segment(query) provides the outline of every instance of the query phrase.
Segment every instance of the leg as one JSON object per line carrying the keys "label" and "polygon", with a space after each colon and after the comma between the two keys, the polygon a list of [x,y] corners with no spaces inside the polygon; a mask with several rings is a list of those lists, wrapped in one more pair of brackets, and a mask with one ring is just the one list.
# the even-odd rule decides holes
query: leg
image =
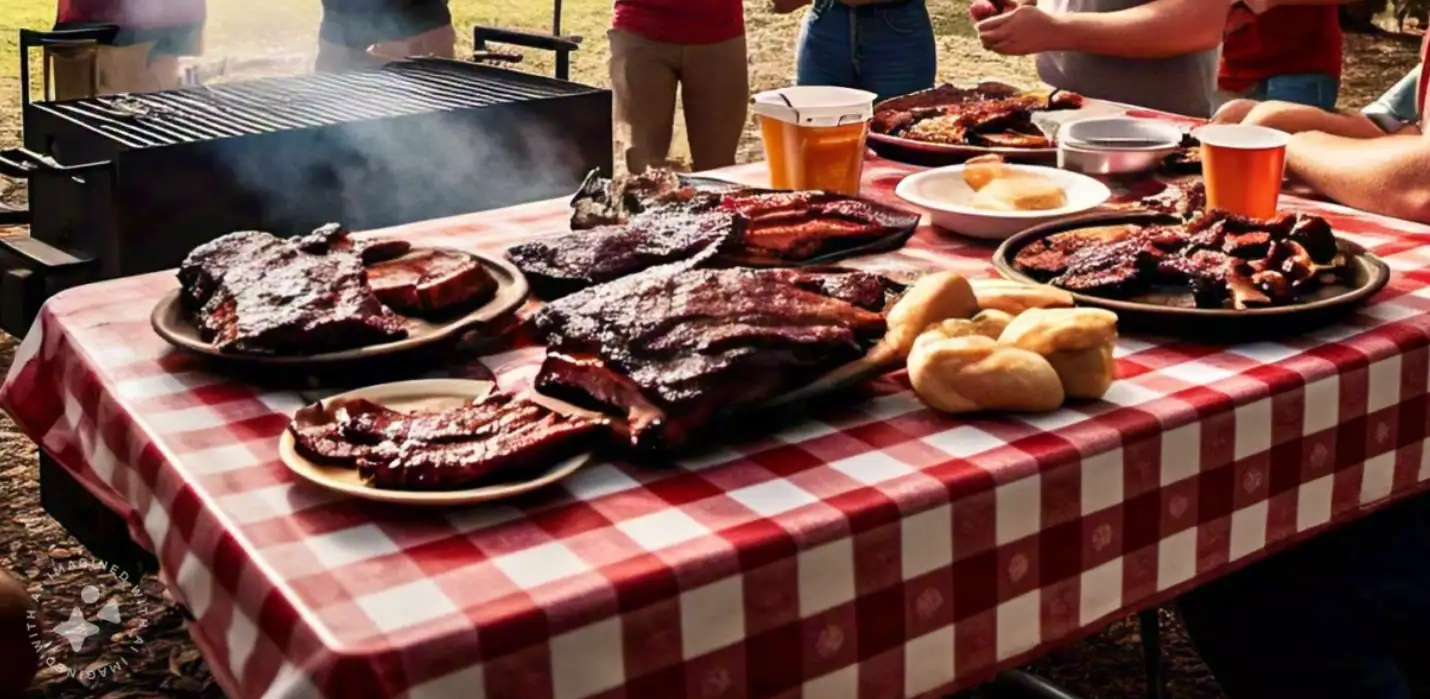
{"label": "leg", "polygon": [[681,91],[685,121],[694,169],[699,171],[709,170],[734,164],[736,152],[747,121],[749,90],[746,39],[742,37],[706,46],[686,47],[681,68]]}
{"label": "leg", "polygon": [[625,160],[628,172],[639,173],[653,166],[663,166],[667,160],[673,132],[677,79],[681,47],[652,42],[629,33],[614,29],[609,32],[611,51],[610,73],[615,102],[615,121],[618,126],[618,139],[625,147]]}
{"label": "leg", "polygon": [[1302,699],[1410,699],[1411,694],[1395,663],[1393,651],[1402,650],[1423,661],[1426,643],[1422,633],[1430,618],[1430,516],[1426,515],[1428,500],[1422,495],[1419,502],[1407,503],[1348,526],[1186,594],[1179,602],[1187,629],[1203,659],[1232,699],[1284,696]]}
{"label": "leg", "polygon": [[1338,98],[1339,80],[1329,75],[1315,74],[1295,74],[1272,77],[1265,81],[1266,99],[1305,105],[1318,108],[1333,113]]}
{"label": "leg", "polygon": [[796,68],[798,85],[816,85],[854,87],[857,81],[853,67],[853,43],[851,35],[851,25],[855,9],[839,3],[819,0],[805,15],[797,45]]}
{"label": "leg", "polygon": [[875,5],[858,8],[858,55],[860,71],[858,87],[876,93],[881,100],[933,87],[936,75],[937,59],[934,33],[926,5],[922,2],[914,2],[902,6],[886,7]]}

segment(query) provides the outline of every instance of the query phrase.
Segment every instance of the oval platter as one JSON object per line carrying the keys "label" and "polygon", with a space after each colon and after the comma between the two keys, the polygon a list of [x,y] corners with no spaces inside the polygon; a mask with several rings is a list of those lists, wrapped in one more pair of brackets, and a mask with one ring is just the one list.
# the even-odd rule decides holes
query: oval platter
{"label": "oval platter", "polygon": [[[1240,310],[1178,307],[1106,298],[1071,291],[1078,305],[1104,308],[1118,313],[1120,326],[1177,338],[1231,342],[1283,337],[1315,330],[1343,318],[1383,289],[1389,281],[1391,271],[1382,260],[1355,243],[1339,236],[1337,240],[1350,268],[1350,281],[1343,292],[1290,305]],[[1028,244],[1057,233],[1098,226],[1171,224],[1180,222],[1177,218],[1157,213],[1141,212],[1086,215],[1033,227],[1006,240],[995,252],[993,261],[1000,274],[1007,278],[1030,284],[1040,283],[1015,269],[1012,263],[1018,252]]]}
{"label": "oval platter", "polygon": [[[548,486],[570,475],[591,461],[592,454],[584,453],[550,464],[530,479],[498,482],[470,489],[447,491],[411,491],[378,489],[365,484],[354,468],[314,463],[297,452],[291,432],[285,428],[279,442],[279,456],[286,467],[297,476],[318,486],[357,498],[401,505],[432,507],[462,506],[511,498]],[[362,398],[396,410],[443,409],[485,397],[495,386],[492,382],[450,379],[431,379],[399,382],[368,387],[333,396],[324,401]]]}
{"label": "oval platter", "polygon": [[[434,322],[405,316],[409,335],[401,340],[333,352],[308,355],[279,355],[256,353],[222,352],[201,337],[198,329],[180,302],[180,290],[176,289],[165,295],[156,305],[151,315],[151,326],[160,337],[177,348],[227,362],[269,365],[304,366],[345,363],[402,353],[454,338],[474,327],[496,321],[519,309],[529,296],[530,290],[526,278],[514,265],[503,259],[462,250],[449,250],[471,257],[486,268],[499,283],[495,294],[489,301],[459,316],[439,322]],[[413,248],[415,252],[432,248]]]}

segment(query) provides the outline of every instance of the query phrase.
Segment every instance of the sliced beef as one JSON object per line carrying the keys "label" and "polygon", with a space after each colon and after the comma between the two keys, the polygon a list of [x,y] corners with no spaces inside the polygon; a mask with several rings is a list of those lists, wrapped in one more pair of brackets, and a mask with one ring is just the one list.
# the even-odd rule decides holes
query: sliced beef
{"label": "sliced beef", "polygon": [[355,467],[365,482],[376,488],[400,490],[451,490],[473,487],[496,477],[529,477],[543,467],[596,447],[609,431],[606,422],[588,417],[563,415],[524,398],[496,392],[482,400],[450,410],[404,413],[361,400],[326,406],[319,404],[301,409],[290,426],[298,452],[316,462]]}
{"label": "sliced beef", "polygon": [[498,282],[476,258],[458,251],[427,249],[367,267],[369,283],[377,297],[390,308],[406,315],[418,317],[440,317],[477,306],[491,299],[498,288]]}

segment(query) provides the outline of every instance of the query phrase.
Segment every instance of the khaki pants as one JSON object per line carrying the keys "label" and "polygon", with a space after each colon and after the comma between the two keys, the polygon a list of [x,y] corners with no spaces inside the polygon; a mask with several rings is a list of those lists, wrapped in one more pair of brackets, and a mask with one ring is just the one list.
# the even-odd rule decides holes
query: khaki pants
{"label": "khaki pants", "polygon": [[615,119],[626,146],[625,159],[628,171],[636,173],[666,164],[673,135],[676,94],[679,87],[694,170],[706,170],[732,165],[746,122],[749,92],[745,37],[707,45],[674,45],[650,41],[632,34],[614,29],[609,32],[611,51],[610,71],[615,100]]}
{"label": "khaki pants", "polygon": [[319,40],[319,51],[315,66],[316,70],[328,72],[348,70],[380,63],[386,60],[393,60],[416,56],[434,56],[444,58],[455,58],[456,31],[450,24],[405,39],[383,42],[361,50],[325,41]]}

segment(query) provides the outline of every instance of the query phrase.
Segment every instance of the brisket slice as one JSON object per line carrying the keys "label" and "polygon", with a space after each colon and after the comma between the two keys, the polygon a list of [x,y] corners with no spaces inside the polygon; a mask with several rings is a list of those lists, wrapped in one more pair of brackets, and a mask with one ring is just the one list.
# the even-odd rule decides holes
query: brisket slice
{"label": "brisket slice", "polygon": [[548,347],[548,356],[536,380],[537,391],[575,404],[616,414],[628,424],[632,446],[641,449],[678,448],[688,441],[690,431],[725,409],[758,402],[863,356],[885,333],[883,309],[892,285],[881,277],[861,272],[734,268],[717,270],[662,267],[582,291],[548,305],[534,318],[538,336]]}
{"label": "brisket slice", "polygon": [[332,250],[317,254],[305,252],[299,245],[262,232],[240,232],[218,238],[193,250],[180,267],[181,295],[194,313],[201,335],[221,351],[301,355],[337,351],[400,339],[407,336],[404,320],[385,307],[371,291],[360,255],[355,250]]}
{"label": "brisket slice", "polygon": [[498,282],[484,266],[470,255],[450,250],[431,249],[419,251],[391,260],[367,266],[368,280],[376,296],[388,307],[409,316],[424,317],[449,316],[457,311],[472,308],[491,299],[498,288]]}
{"label": "brisket slice", "polygon": [[468,488],[500,476],[519,478],[529,476],[552,463],[593,448],[609,428],[604,421],[563,415],[520,397],[496,393],[480,401],[445,411],[402,413],[361,399],[323,407],[321,403],[300,410],[289,427],[299,453],[316,462],[355,467],[364,481],[375,488],[405,490],[448,490]]}
{"label": "brisket slice", "polygon": [[674,208],[666,208],[641,214],[626,225],[607,226],[580,231],[515,246],[507,250],[507,256],[527,277],[541,297],[554,298],[647,269],[654,266],[675,263],[694,265],[708,260],[733,241],[746,221],[726,212],[690,213]]}

